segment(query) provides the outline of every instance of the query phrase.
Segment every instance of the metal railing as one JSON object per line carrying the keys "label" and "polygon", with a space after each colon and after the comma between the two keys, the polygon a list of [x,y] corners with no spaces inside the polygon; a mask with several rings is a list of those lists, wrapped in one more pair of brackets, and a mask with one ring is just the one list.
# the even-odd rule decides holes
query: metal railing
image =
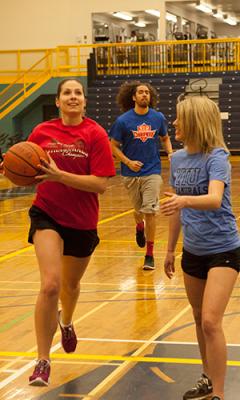
{"label": "metal railing", "polygon": [[97,72],[98,75],[105,74],[117,74],[119,75],[132,73],[151,73],[156,74],[161,73],[208,72],[232,70],[240,70],[240,39],[213,39],[211,40],[190,40],[157,42],[150,42],[128,43],[99,45],[95,49]]}
{"label": "metal railing", "polygon": [[202,72],[233,71],[240,70],[240,39],[230,39],[189,40],[177,41],[100,44],[60,46],[54,49],[43,49],[0,51],[0,83],[3,89],[0,93],[0,118],[5,115],[51,77],[74,76],[87,76],[87,62],[92,52],[94,56],[94,65],[96,76],[106,75],[145,74],[157,74]]}

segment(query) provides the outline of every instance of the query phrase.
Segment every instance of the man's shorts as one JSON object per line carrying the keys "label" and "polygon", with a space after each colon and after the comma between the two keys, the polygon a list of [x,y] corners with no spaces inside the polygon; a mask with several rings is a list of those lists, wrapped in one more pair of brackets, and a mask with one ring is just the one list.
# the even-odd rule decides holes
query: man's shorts
{"label": "man's shorts", "polygon": [[59,224],[43,211],[36,206],[32,206],[29,211],[31,222],[28,239],[28,243],[33,243],[33,239],[34,233],[38,230],[50,229],[55,231],[59,234],[63,241],[64,247],[63,254],[67,256],[82,257],[87,257],[91,255],[95,249],[99,242],[99,238],[97,234],[97,230],[79,230],[63,226]]}
{"label": "man's shorts", "polygon": [[194,277],[201,279],[207,279],[208,272],[211,268],[218,267],[232,268],[238,272],[240,271],[240,247],[236,248],[236,249],[220,253],[200,256],[195,255],[183,249],[181,264],[183,271],[187,274]]}
{"label": "man's shorts", "polygon": [[137,177],[123,177],[124,186],[125,186],[127,190],[134,209],[138,212],[149,214],[156,214],[159,210],[159,205],[160,189],[162,184],[162,180],[161,176],[157,174],[153,174],[153,175]]}

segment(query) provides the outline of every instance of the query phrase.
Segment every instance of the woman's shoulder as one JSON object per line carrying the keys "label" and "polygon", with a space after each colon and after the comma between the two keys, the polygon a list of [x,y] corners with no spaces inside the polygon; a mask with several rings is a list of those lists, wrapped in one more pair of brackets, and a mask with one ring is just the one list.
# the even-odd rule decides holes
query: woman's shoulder
{"label": "woman's shoulder", "polygon": [[61,119],[59,118],[54,118],[56,119],[52,119],[50,120],[44,121],[35,126],[35,129],[42,128],[50,126],[57,126],[61,125]]}
{"label": "woman's shoulder", "polygon": [[183,148],[184,149],[179,149],[173,152],[172,157],[171,155],[171,159],[177,159],[181,158],[186,157],[187,153],[185,149]]}
{"label": "woman's shoulder", "polygon": [[211,157],[215,157],[228,158],[230,156],[230,152],[226,149],[221,147],[219,148],[214,148],[209,155]]}
{"label": "woman's shoulder", "polygon": [[31,135],[34,134],[40,134],[44,132],[48,132],[48,130],[52,127],[59,127],[61,123],[61,120],[59,119],[54,119],[50,120],[44,121],[36,125],[33,129]]}
{"label": "woman's shoulder", "polygon": [[224,164],[229,163],[229,158],[230,154],[228,150],[224,148],[214,148],[208,155],[206,163],[211,165],[214,163],[222,163]]}

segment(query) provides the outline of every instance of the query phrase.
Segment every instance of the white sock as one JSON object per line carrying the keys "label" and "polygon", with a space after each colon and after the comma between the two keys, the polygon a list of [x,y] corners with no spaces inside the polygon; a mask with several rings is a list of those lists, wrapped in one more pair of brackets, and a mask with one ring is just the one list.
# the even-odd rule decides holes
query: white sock
{"label": "white sock", "polygon": [[59,316],[59,321],[60,325],[64,328],[66,327],[70,327],[72,325],[72,321],[70,324],[63,324],[61,316],[61,312]]}

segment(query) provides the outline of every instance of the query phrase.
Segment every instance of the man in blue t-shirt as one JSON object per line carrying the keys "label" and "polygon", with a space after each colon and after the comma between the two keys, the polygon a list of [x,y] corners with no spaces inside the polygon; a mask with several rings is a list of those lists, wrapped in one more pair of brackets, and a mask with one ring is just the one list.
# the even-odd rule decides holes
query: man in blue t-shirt
{"label": "man in blue t-shirt", "polygon": [[159,138],[169,156],[172,152],[172,146],[167,131],[167,123],[163,114],[154,110],[156,103],[157,95],[155,90],[150,84],[137,81],[125,82],[120,88],[117,98],[118,103],[121,109],[124,113],[117,118],[110,131],[111,141],[113,153],[121,162],[121,173],[124,180],[124,184],[127,189],[134,208],[134,215],[136,223],[136,240],[139,247],[146,247],[146,253],[143,268],[145,270],[153,270],[155,267],[154,262],[153,251],[156,227],[156,214],[159,209],[159,203],[160,187],[162,182],[161,173],[161,163],[159,149]]}

